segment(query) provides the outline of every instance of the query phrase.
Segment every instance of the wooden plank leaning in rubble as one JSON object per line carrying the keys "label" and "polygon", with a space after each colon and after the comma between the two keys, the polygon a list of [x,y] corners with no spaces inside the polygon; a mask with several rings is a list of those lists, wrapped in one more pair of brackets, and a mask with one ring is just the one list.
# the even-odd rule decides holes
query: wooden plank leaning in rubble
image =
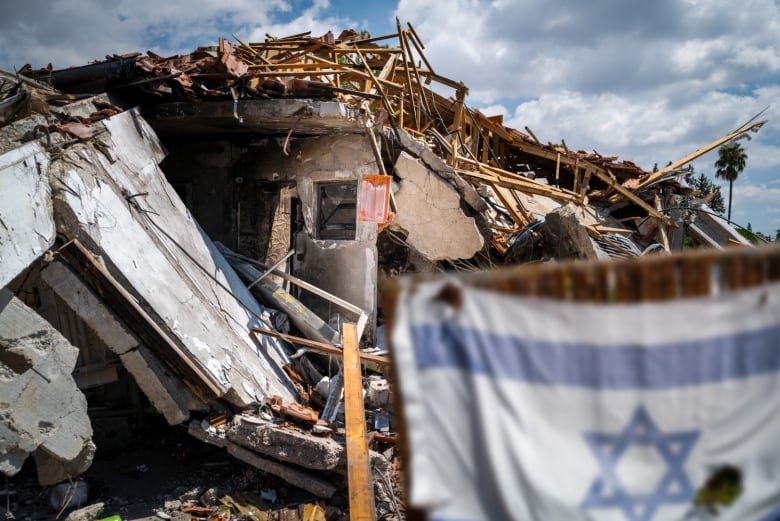
{"label": "wooden plank leaning in rubble", "polygon": [[[527,193],[546,196],[558,200],[577,203],[580,199],[576,194],[557,188],[542,184],[514,173],[491,166],[479,161],[457,155],[457,161],[472,165],[477,168],[477,172],[460,168],[455,168],[456,172],[464,176],[485,181],[490,184]],[[454,149],[447,139],[432,128],[429,132],[436,136],[445,153],[452,156]],[[465,148],[470,155],[470,149]]]}
{"label": "wooden plank leaning in rubble", "polygon": [[403,39],[402,30],[400,25],[400,21],[396,18],[399,39],[402,52],[402,61],[404,66],[404,70],[406,78],[406,84],[408,88],[408,93],[412,109],[412,113],[415,121],[415,129],[420,130],[420,118],[418,112],[412,84],[411,74],[407,65],[408,63],[409,57],[403,44]]}
{"label": "wooden plank leaning in rubble", "polygon": [[[661,239],[661,243],[666,251],[669,252],[671,251],[670,247],[670,243],[667,229],[665,225],[663,223],[659,224]],[[660,197],[657,190],[654,196],[654,202],[655,206],[658,211],[662,211],[662,205]]]}
{"label": "wooden plank leaning in rubble", "polygon": [[[407,22],[407,25],[409,29],[409,33],[411,36],[410,40],[411,40],[418,53],[430,71],[433,73],[433,68],[432,66],[423,52],[424,46],[421,40],[417,34],[411,23]],[[430,75],[426,81],[427,84],[430,84],[431,80]]]}
{"label": "wooden plank leaning in rubble", "polygon": [[433,112],[430,106],[430,104],[424,92],[426,90],[423,86],[423,83],[420,76],[419,69],[414,64],[414,56],[409,45],[406,32],[402,31],[399,34],[401,43],[401,47],[404,52],[404,56],[406,60],[404,63],[411,65],[419,92],[424,107],[427,114],[431,115]]}
{"label": "wooden plank leaning in rubble", "polygon": [[665,177],[670,175],[677,169],[695,159],[745,133],[752,131],[754,132],[758,130],[765,124],[767,120],[763,120],[755,123],[749,123],[701,148],[679,160],[648,176],[639,183],[635,190],[637,191],[649,185],[661,180]]}
{"label": "wooden plank leaning in rubble", "polygon": [[509,212],[518,228],[523,228],[531,224],[531,222],[527,215],[524,215],[521,210],[519,203],[513,203],[511,200],[515,198],[510,189],[492,183],[488,183],[507,211]]}
{"label": "wooden plank leaning in rubble", "polygon": [[344,323],[342,327],[342,338],[344,343],[343,360],[344,394],[348,487],[350,511],[350,519],[356,521],[375,521],[374,499],[366,433],[365,414],[363,404],[363,386],[356,328],[354,324]]}
{"label": "wooden plank leaning in rubble", "polygon": [[455,169],[462,175],[480,178],[503,187],[517,190],[526,193],[545,196],[556,200],[575,203],[579,203],[580,200],[578,196],[562,189],[543,184],[510,172],[506,171],[478,162],[464,158],[460,158],[461,161],[478,166],[478,172],[461,169]]}
{"label": "wooden plank leaning in rubble", "polygon": [[[264,335],[282,339],[288,342],[304,346],[318,352],[326,354],[341,356],[343,355],[342,349],[334,345],[311,340],[305,338],[270,330],[266,330],[258,328],[251,328],[251,333]],[[359,352],[359,356],[362,362],[373,363],[386,366],[391,364],[390,358],[383,356]]]}
{"label": "wooden plank leaning in rubble", "polygon": [[535,144],[529,142],[519,143],[515,142],[513,146],[528,154],[547,159],[551,161],[560,161],[560,163],[573,167],[586,165],[591,170],[591,174],[597,177],[609,186],[613,188],[626,198],[644,210],[650,215],[660,220],[670,226],[674,226],[670,219],[658,211],[635,194],[624,187],[603,168],[584,160],[574,159],[565,155],[560,155],[556,152]]}
{"label": "wooden plank leaning in rubble", "polygon": [[105,301],[106,305],[114,311],[146,345],[155,350],[192,390],[198,396],[206,398],[215,398],[223,395],[226,391],[217,380],[196,364],[157,324],[138,303],[135,299],[95,258],[76,238],[61,246],[58,253],[73,269],[78,276],[98,295]]}
{"label": "wooden plank leaning in rubble", "polygon": [[[397,127],[395,121],[393,109],[385,92],[382,86],[382,76],[385,72],[386,67],[383,67],[382,73],[380,75],[373,83],[374,85],[371,90],[373,93],[374,87],[380,94],[382,103],[385,110],[388,114],[388,118],[399,142],[402,141]],[[373,80],[373,73],[360,50],[356,45],[354,49],[360,58],[364,66]],[[401,109],[401,117],[403,117],[403,109]],[[396,60],[393,56],[392,61]],[[402,120],[400,125],[403,125]],[[388,71],[393,69],[391,67]]]}

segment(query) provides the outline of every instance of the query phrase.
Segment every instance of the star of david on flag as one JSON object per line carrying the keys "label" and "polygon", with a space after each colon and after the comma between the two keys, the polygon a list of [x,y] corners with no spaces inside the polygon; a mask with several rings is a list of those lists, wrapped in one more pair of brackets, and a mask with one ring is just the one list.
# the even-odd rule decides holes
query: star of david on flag
{"label": "star of david on flag", "polygon": [[668,521],[712,519],[707,506],[697,504],[699,493],[718,468],[733,467],[741,474],[741,494],[728,504],[717,504],[718,521],[769,520],[780,508],[780,343],[780,285],[736,291],[718,296],[621,305],[568,302],[507,295],[461,285],[456,303],[440,298],[447,281],[437,280],[401,289],[392,332],[392,344],[411,455],[409,504],[426,510],[433,521],[542,520]]}
{"label": "star of david on flag", "polygon": [[[660,431],[648,414],[644,407],[639,406],[623,431],[617,434],[591,433],[584,434],[586,440],[598,461],[601,472],[592,485],[583,503],[584,508],[597,507],[620,508],[628,521],[650,521],[659,506],[666,503],[684,503],[690,501],[694,494],[693,487],[684,470],[683,464],[699,434],[697,430],[685,432],[665,433]],[[633,445],[643,446],[655,450],[662,460],[666,468],[654,489],[647,494],[633,494],[628,491],[618,475],[616,468],[626,451]]]}

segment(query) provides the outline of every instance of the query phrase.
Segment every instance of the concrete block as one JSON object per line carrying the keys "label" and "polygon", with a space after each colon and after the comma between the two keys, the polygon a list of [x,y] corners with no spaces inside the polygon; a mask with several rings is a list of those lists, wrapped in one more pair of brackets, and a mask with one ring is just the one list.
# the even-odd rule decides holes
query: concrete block
{"label": "concrete block", "polygon": [[[10,293],[6,288],[0,291],[0,352],[11,348],[23,353],[32,365],[20,374],[0,363],[0,403],[4,412],[0,430],[0,471],[9,476],[18,472],[26,456],[32,453],[44,455],[50,460],[59,463],[64,472],[77,474],[87,469],[95,452],[91,440],[92,430],[88,416],[86,399],[76,385],[71,375],[78,355],[78,349],[71,344],[47,322]],[[42,466],[39,470],[39,482],[44,485],[59,481],[63,478],[52,481],[54,475]]]}
{"label": "concrete block", "polygon": [[223,435],[202,428],[199,422],[192,421],[187,432],[203,442],[224,448],[234,457],[268,473],[278,476],[294,486],[308,491],[320,497],[331,497],[338,488],[330,479],[325,479],[312,472],[302,469],[267,458],[258,453],[241,446],[228,439]]}
{"label": "concrete block", "polygon": [[226,432],[227,440],[262,454],[279,460],[289,462],[307,468],[318,470],[331,470],[346,465],[345,448],[331,438],[324,438],[290,428],[282,428],[269,423],[259,423],[238,415]]}
{"label": "concrete block", "polygon": [[368,387],[366,393],[365,401],[367,407],[372,409],[387,408],[390,404],[390,389],[387,379],[375,376],[370,376],[368,382]]}
{"label": "concrete block", "polygon": [[577,210],[572,205],[566,205],[546,214],[543,230],[543,238],[547,250],[555,259],[597,259],[598,255],[591,239],[584,225],[580,223],[580,219],[577,214]]}

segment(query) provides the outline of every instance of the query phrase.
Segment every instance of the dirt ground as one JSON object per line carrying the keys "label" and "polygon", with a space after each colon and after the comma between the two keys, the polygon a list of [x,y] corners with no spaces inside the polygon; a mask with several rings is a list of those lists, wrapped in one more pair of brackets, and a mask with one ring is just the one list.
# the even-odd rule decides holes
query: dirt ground
{"label": "dirt ground", "polygon": [[[188,435],[182,426],[170,427],[153,420],[140,427],[127,424],[125,418],[104,422],[93,422],[98,449],[92,467],[81,477],[87,483],[88,495],[81,507],[104,503],[98,519],[119,515],[122,521],[143,521],[179,519],[177,502],[195,500],[218,502],[225,494],[242,495],[253,498],[252,504],[261,510],[274,511],[314,501],[312,496],[231,457],[222,449],[205,444]],[[0,486],[0,514],[6,519],[37,521],[43,520],[66,519],[70,512],[80,507],[71,508],[61,512],[50,504],[55,487],[40,487],[31,457],[21,472]],[[346,507],[347,498],[336,496],[328,501],[330,517],[338,518],[341,510]]]}

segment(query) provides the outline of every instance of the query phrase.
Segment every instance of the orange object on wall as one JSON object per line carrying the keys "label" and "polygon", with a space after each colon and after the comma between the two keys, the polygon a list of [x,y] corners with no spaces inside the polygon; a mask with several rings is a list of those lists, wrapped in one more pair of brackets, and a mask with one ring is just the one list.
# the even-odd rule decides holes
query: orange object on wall
{"label": "orange object on wall", "polygon": [[383,223],[388,220],[390,194],[392,177],[388,175],[366,175],[361,180],[358,198],[359,215],[358,220],[362,222],[370,222]]}

